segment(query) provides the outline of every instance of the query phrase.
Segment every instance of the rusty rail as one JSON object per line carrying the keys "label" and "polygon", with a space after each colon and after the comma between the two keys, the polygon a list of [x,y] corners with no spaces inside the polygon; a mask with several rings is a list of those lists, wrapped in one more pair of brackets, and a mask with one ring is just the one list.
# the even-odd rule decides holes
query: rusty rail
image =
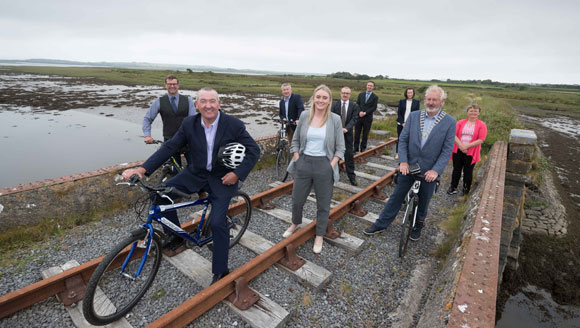
{"label": "rusty rail", "polygon": [[[33,305],[45,299],[67,290],[67,280],[80,276],[84,282],[87,282],[104,255],[76,267],[7,294],[0,296],[0,319]],[[262,265],[267,265],[266,267],[255,269],[248,268],[248,263],[231,273],[227,277],[249,276],[248,281],[285,256],[285,247],[289,244],[301,245],[314,235],[314,224],[309,225],[310,229],[300,229],[301,233],[296,233],[291,237],[276,245],[267,252],[260,255],[253,260],[262,259]],[[375,193],[376,188],[382,188],[392,180],[392,172],[372,184],[359,193],[360,197],[354,195],[331,211],[330,223],[348,212],[356,200],[364,200]],[[285,183],[251,197],[251,206],[254,207],[262,205],[275,198],[291,192],[293,185],[293,180]],[[196,311],[206,311],[218,302],[224,299],[234,291],[233,279],[228,281],[233,283],[221,286],[217,294],[215,288],[221,284],[215,284],[198,294],[207,297],[206,293],[211,293],[213,297],[220,298],[209,307],[196,307]],[[376,147],[356,155],[361,158],[375,155],[385,147],[397,141],[392,139]],[[191,231],[195,226],[196,222],[188,221],[182,228],[187,231]],[[229,211],[235,211],[239,206],[232,206]],[[204,312],[196,314],[188,323]],[[242,268],[245,274],[238,274]],[[282,252],[279,251],[282,246]]]}
{"label": "rusty rail", "polygon": [[507,143],[501,140],[495,144],[490,153],[490,164],[488,173],[484,186],[482,197],[466,252],[465,261],[457,287],[452,309],[447,327],[495,327],[495,320],[501,229],[505,175],[507,155]]}
{"label": "rusty rail", "polygon": [[[156,320],[147,327],[181,327],[185,326],[234,292],[234,281],[242,277],[246,278],[249,281],[286,256],[287,247],[291,245],[295,247],[300,246],[315,235],[316,222],[314,221],[304,227],[298,230],[290,236],[229,274],[220,280]],[[329,215],[329,225],[348,212],[357,200],[361,201],[370,197],[375,194],[376,188],[381,188],[391,182],[394,172],[389,173],[332,209]],[[277,187],[291,190],[293,180]],[[252,198],[252,204],[258,196],[257,195]]]}

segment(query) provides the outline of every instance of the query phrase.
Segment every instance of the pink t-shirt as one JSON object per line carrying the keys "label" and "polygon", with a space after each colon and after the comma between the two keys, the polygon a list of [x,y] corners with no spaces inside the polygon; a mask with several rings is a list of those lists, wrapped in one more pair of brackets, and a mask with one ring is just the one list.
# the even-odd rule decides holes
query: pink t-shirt
{"label": "pink t-shirt", "polygon": [[473,139],[474,132],[475,128],[475,124],[465,124],[461,132],[461,136],[460,139],[463,145],[464,144],[469,144]]}

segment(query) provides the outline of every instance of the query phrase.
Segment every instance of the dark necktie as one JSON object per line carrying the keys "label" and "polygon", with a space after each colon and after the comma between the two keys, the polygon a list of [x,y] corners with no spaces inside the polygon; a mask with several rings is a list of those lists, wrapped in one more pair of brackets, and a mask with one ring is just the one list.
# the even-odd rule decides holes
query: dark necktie
{"label": "dark necktie", "polygon": [[345,127],[346,113],[345,102],[342,102],[341,115],[342,126],[343,128]]}
{"label": "dark necktie", "polygon": [[176,97],[174,96],[172,96],[171,99],[171,103],[174,113],[178,112],[177,111]]}

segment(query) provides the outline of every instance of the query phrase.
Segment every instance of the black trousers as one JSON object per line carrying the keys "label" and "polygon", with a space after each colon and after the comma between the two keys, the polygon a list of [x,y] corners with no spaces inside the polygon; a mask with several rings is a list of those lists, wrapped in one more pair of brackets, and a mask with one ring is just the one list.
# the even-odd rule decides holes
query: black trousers
{"label": "black trousers", "polygon": [[[367,141],[369,133],[371,129],[373,117],[372,116],[368,117],[359,118],[359,119],[355,125],[354,148],[355,152],[361,151],[365,151],[367,146]],[[361,132],[362,130],[362,141],[360,138]]]}
{"label": "black trousers", "polygon": [[[397,132],[398,138],[399,138],[404,127],[401,125],[397,124]],[[396,148],[396,152],[398,155],[398,141],[397,139]]]}
{"label": "black trousers", "polygon": [[344,155],[346,171],[349,178],[355,178],[356,176],[354,172],[355,169],[354,160],[353,140],[352,131],[348,131],[350,132],[344,133],[345,147],[345,151]]}
{"label": "black trousers", "polygon": [[452,157],[453,163],[453,170],[452,174],[451,187],[457,188],[462,171],[463,171],[463,184],[464,188],[470,189],[472,183],[473,171],[475,164],[471,164],[473,158],[458,150],[457,153],[453,153]]}

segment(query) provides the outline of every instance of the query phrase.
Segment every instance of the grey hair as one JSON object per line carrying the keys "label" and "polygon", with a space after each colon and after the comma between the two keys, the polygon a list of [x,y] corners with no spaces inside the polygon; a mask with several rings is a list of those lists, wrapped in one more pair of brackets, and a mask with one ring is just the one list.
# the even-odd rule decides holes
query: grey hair
{"label": "grey hair", "polygon": [[202,87],[197,93],[196,98],[196,102],[199,98],[199,96],[200,92],[204,91],[205,92],[214,92],[216,94],[216,98],[219,102],[220,100],[219,95],[217,91],[215,89],[208,87]]}
{"label": "grey hair", "polygon": [[438,91],[440,94],[440,100],[443,101],[446,99],[447,95],[443,89],[437,85],[430,85],[425,92],[425,98],[431,92]]}
{"label": "grey hair", "polygon": [[283,83],[281,86],[281,89],[285,87],[286,86],[290,87],[291,89],[291,84],[286,82],[287,83]]}

